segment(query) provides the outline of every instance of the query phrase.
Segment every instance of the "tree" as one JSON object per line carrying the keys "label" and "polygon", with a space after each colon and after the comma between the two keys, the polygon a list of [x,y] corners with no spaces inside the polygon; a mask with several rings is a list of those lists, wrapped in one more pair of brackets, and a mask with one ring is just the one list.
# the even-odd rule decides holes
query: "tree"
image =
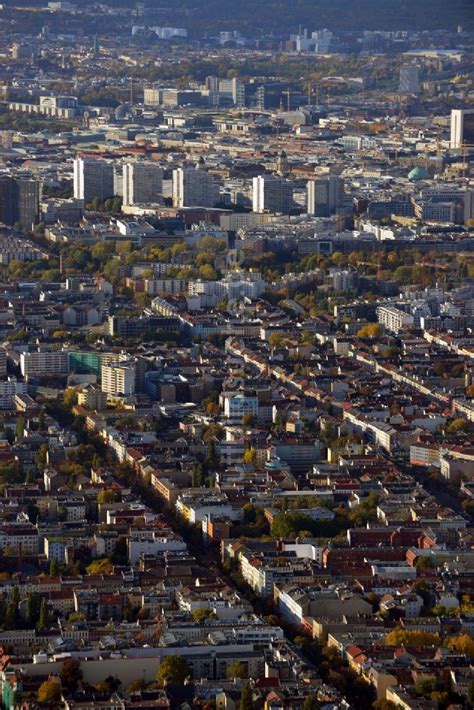
{"label": "tree", "polygon": [[191,672],[189,667],[186,661],[183,657],[175,655],[171,655],[164,658],[159,668],[157,675],[157,680],[160,685],[164,686],[168,682],[173,684],[182,685]]}
{"label": "tree", "polygon": [[243,462],[246,464],[254,465],[256,460],[257,452],[255,448],[251,447],[247,449],[246,449],[243,455]]}
{"label": "tree", "polygon": [[38,702],[43,703],[47,703],[58,702],[61,698],[61,687],[59,679],[55,677],[51,677],[42,683],[38,690],[37,694],[37,698]]}
{"label": "tree", "polygon": [[39,618],[37,625],[37,629],[47,629],[50,625],[51,621],[49,609],[47,601],[44,597],[41,602]]}
{"label": "tree", "polygon": [[227,666],[227,670],[226,674],[228,679],[233,679],[238,678],[243,679],[249,677],[245,666],[242,662],[238,661],[234,661]]}
{"label": "tree", "polygon": [[378,324],[373,324],[362,327],[358,330],[357,336],[361,338],[370,338],[368,339],[379,337],[382,333],[382,327]]}
{"label": "tree", "polygon": [[71,612],[69,615],[68,620],[73,623],[85,621],[87,620],[87,615],[82,612]]}
{"label": "tree", "polygon": [[416,559],[415,566],[417,570],[428,569],[436,568],[436,564],[435,560],[427,556],[421,555]]}
{"label": "tree", "polygon": [[436,678],[432,676],[425,676],[427,677],[422,677],[417,680],[415,685],[415,689],[417,693],[426,697],[430,696],[432,692],[436,690]]}
{"label": "tree", "polygon": [[25,623],[28,629],[35,628],[38,621],[39,617],[41,602],[41,595],[35,592],[33,592],[28,594],[26,602],[25,619]]}
{"label": "tree", "polygon": [[448,433],[458,433],[466,431],[468,427],[467,421],[461,417],[456,418],[448,425],[447,430]]}
{"label": "tree", "polygon": [[113,564],[109,558],[102,558],[94,561],[86,567],[86,571],[88,575],[92,576],[107,575],[111,575],[113,572]]}
{"label": "tree", "polygon": [[45,431],[46,427],[46,419],[44,409],[41,409],[38,419],[38,428],[40,432]]}
{"label": "tree", "polygon": [[276,348],[280,347],[283,341],[283,335],[280,333],[276,332],[269,334],[268,341],[269,343],[272,348]]}
{"label": "tree", "polygon": [[129,685],[128,685],[126,689],[128,693],[138,692],[146,687],[146,681],[142,678],[138,678],[136,679],[131,681]]}
{"label": "tree", "polygon": [[474,660],[474,639],[469,633],[465,633],[458,636],[453,637],[449,638],[447,643],[450,648],[458,653],[468,655],[473,662]]}
{"label": "tree", "polygon": [[316,693],[310,693],[305,699],[302,706],[302,710],[320,710],[320,704]]}
{"label": "tree", "polygon": [[372,710],[397,710],[397,705],[391,701],[389,700],[383,699],[379,699],[372,704]]}
{"label": "tree", "polygon": [[204,280],[208,280],[212,281],[217,279],[217,274],[215,270],[211,265],[207,264],[203,264],[203,265],[199,267],[199,276]]}
{"label": "tree", "polygon": [[215,616],[214,612],[210,609],[198,608],[192,612],[193,621],[199,623],[205,620],[210,618],[214,618]]}
{"label": "tree", "polygon": [[247,413],[243,415],[242,420],[242,425],[245,427],[251,427],[255,425],[255,417],[251,413]]}
{"label": "tree", "polygon": [[16,427],[15,431],[16,439],[20,439],[23,438],[26,426],[26,422],[24,417],[20,415],[17,419],[16,423]]}
{"label": "tree", "polygon": [[398,646],[403,645],[407,646],[411,645],[416,646],[441,646],[441,637],[436,633],[414,630],[406,630],[401,627],[397,627],[389,632],[385,638],[386,645],[391,646]]}
{"label": "tree", "polygon": [[48,444],[44,443],[40,445],[35,461],[38,469],[41,471],[46,467],[48,460]]}
{"label": "tree", "polygon": [[75,692],[79,683],[81,682],[83,675],[80,662],[74,658],[66,658],[62,665],[60,673],[60,678],[63,688],[70,692]]}
{"label": "tree", "polygon": [[467,694],[467,701],[470,707],[474,707],[474,680],[469,683]]}
{"label": "tree", "polygon": [[5,615],[4,626],[4,630],[14,630],[19,628],[20,626],[19,605],[20,597],[18,585],[15,585],[12,591],[11,597],[7,606]]}
{"label": "tree", "polygon": [[247,683],[242,690],[240,702],[239,710],[253,710],[253,698],[252,691],[249,684]]}
{"label": "tree", "polygon": [[120,498],[120,494],[116,491],[112,489],[106,489],[99,492],[97,496],[97,504],[112,503],[117,502]]}
{"label": "tree", "polygon": [[51,577],[55,577],[59,576],[61,571],[59,562],[56,559],[52,559],[50,563],[49,570],[49,574]]}

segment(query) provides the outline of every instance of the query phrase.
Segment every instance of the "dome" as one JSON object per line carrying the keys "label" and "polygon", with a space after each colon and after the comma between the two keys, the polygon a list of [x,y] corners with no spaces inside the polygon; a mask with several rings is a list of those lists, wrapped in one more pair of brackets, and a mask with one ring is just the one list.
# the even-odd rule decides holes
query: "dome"
{"label": "dome", "polygon": [[115,120],[123,120],[127,118],[132,115],[131,107],[129,103],[125,103],[119,105],[115,110],[114,114]]}
{"label": "dome", "polygon": [[427,170],[423,167],[418,166],[411,170],[408,175],[408,179],[411,181],[415,181],[428,179],[430,176]]}

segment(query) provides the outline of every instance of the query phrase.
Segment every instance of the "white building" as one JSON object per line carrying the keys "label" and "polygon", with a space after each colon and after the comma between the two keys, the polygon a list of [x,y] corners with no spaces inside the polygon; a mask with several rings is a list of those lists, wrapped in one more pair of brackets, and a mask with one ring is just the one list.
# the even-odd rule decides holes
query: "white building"
{"label": "white building", "polygon": [[377,309],[377,317],[380,324],[384,325],[386,329],[394,333],[398,333],[406,329],[413,327],[414,323],[414,319],[412,315],[406,313],[398,308],[391,306],[379,306]]}
{"label": "white building", "polygon": [[164,534],[160,532],[153,531],[151,535],[148,532],[136,531],[130,534],[128,540],[128,555],[129,563],[133,566],[137,563],[142,554],[157,554],[163,552],[186,552],[187,548],[186,544],[181,537],[174,534],[175,533]]}
{"label": "white building", "polygon": [[458,149],[462,147],[463,143],[470,144],[474,144],[474,109],[454,109],[451,113],[451,126],[450,145],[451,149]]}
{"label": "white building", "polygon": [[203,163],[199,162],[195,168],[179,168],[173,171],[173,206],[178,208],[187,207],[213,207],[217,201],[217,192],[213,177],[203,169]]}
{"label": "white building", "polygon": [[101,201],[114,196],[114,168],[113,164],[102,160],[98,160],[90,158],[76,158],[74,161],[74,198],[90,202],[93,198],[97,198]]}
{"label": "white building", "polygon": [[163,171],[159,166],[147,161],[148,162],[131,162],[123,165],[123,205],[132,205],[138,203],[152,203],[158,201],[162,193]]}
{"label": "white building", "polygon": [[26,382],[20,382],[14,377],[10,377],[5,381],[0,381],[0,409],[8,409],[13,407],[15,403],[15,396],[18,394],[27,394],[27,386]]}
{"label": "white building", "polygon": [[260,213],[268,212],[273,213],[289,214],[293,203],[293,184],[289,181],[281,177],[273,175],[261,175],[253,178],[253,212]]}
{"label": "white building", "polygon": [[41,351],[23,352],[20,356],[20,367],[22,375],[27,379],[32,376],[62,376],[68,372],[68,352],[63,350],[61,351]]}
{"label": "white building", "polygon": [[255,418],[258,418],[258,398],[255,396],[247,396],[241,392],[223,393],[224,401],[224,416],[231,420],[240,422],[245,415],[249,414]]}
{"label": "white building", "polygon": [[101,387],[103,392],[115,396],[132,396],[135,392],[135,377],[136,371],[135,364],[130,361],[119,362],[115,361],[107,364],[103,364],[101,370]]}

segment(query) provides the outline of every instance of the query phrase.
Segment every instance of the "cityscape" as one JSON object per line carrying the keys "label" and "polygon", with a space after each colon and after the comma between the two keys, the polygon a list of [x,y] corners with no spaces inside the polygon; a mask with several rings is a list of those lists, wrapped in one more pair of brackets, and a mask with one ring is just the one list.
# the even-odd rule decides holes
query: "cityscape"
{"label": "cityscape", "polygon": [[458,710],[474,709],[474,0],[297,0],[240,0],[162,0],[6,0],[0,7],[0,703],[3,710]]}

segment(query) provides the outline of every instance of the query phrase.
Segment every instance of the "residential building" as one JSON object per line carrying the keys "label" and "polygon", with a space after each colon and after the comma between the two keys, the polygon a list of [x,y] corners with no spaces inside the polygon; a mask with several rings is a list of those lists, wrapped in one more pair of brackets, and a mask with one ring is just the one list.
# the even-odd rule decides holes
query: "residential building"
{"label": "residential building", "polygon": [[158,202],[162,193],[162,184],[163,172],[160,167],[151,162],[131,162],[123,164],[123,205],[132,205],[138,203],[151,203]]}
{"label": "residential building", "polygon": [[74,161],[74,198],[83,200],[87,203],[96,198],[101,202],[114,195],[114,164],[93,158],[76,158]]}
{"label": "residential building", "polygon": [[132,396],[135,392],[135,386],[136,370],[135,363],[127,360],[122,362],[112,362],[102,365],[101,376],[102,381],[101,384],[103,392],[113,396]]}
{"label": "residential building", "polygon": [[253,178],[253,212],[259,213],[270,212],[268,213],[289,214],[293,204],[293,183],[282,177],[274,175],[261,175]]}
{"label": "residential building", "polygon": [[213,207],[216,203],[216,190],[213,177],[203,169],[203,163],[199,162],[195,168],[179,168],[173,171],[173,205],[176,207]]}

